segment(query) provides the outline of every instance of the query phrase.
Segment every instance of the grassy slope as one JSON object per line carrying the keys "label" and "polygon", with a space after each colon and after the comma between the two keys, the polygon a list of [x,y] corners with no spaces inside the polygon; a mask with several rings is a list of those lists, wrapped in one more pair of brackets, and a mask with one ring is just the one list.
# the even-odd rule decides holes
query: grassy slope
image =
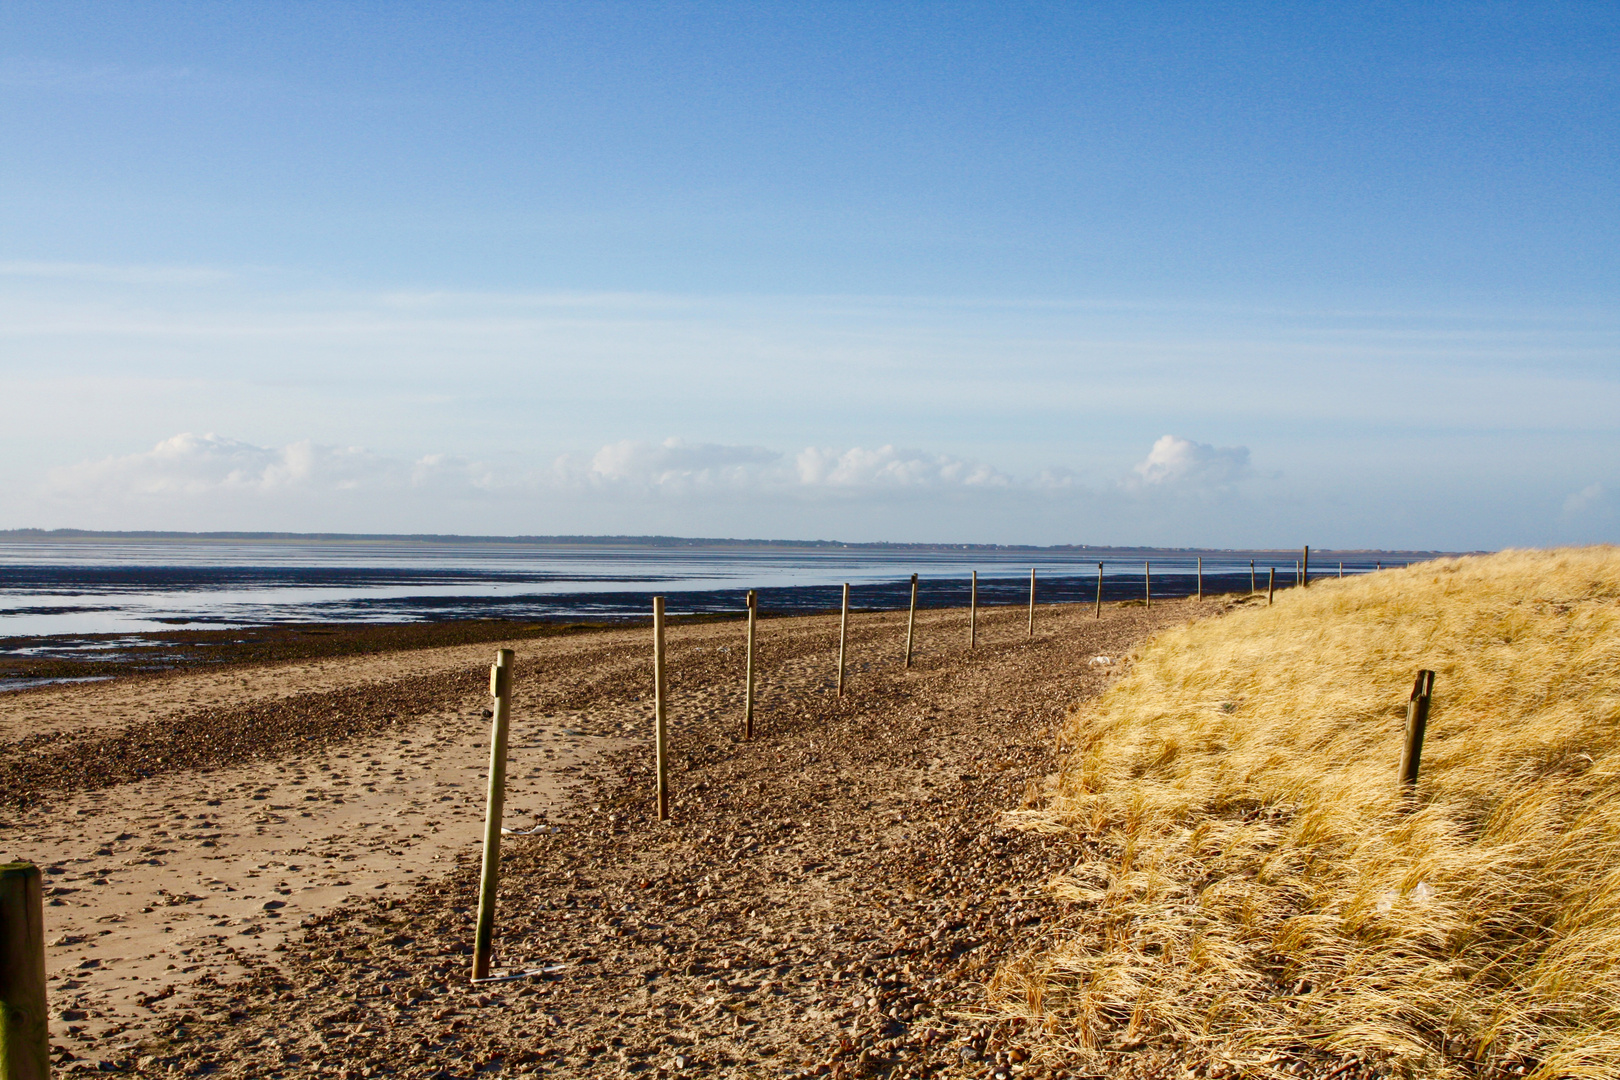
{"label": "grassy slope", "polygon": [[[1043,1019],[1065,1058],[1145,1045],[1266,1073],[1268,1057],[1372,1054],[1413,1075],[1620,1076],[1620,549],[1596,548],[1453,559],[1280,593],[1275,607],[1254,606],[1163,634],[1145,647],[1126,676],[1067,725],[1067,760],[1043,807],[1023,815],[1029,826],[1074,835],[1077,866],[1052,887],[1076,903],[1063,945],[1002,970],[991,990],[1004,1011]],[[1418,667],[1438,672],[1418,797],[1409,804],[1395,790],[1407,695]]]}

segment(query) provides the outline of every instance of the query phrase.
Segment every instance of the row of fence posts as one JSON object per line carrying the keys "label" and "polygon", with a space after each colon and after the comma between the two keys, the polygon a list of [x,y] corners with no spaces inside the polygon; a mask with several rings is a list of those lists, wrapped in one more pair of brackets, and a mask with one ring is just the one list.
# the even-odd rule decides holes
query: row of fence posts
{"label": "row of fence posts", "polygon": [[[46,1080],[49,1071],[41,873],[32,863],[0,864],[0,1080]],[[475,982],[489,981],[493,946],[508,734],[510,727],[513,649],[499,649],[490,673],[490,692],[493,699],[490,762],[472,977]],[[664,597],[653,598],[655,791],[657,818],[669,820],[668,733]],[[1398,771],[1398,789],[1410,795],[1416,792],[1422,749],[1432,702],[1435,672],[1425,669],[1418,673],[1408,704],[1404,741]],[[745,741],[754,737],[756,669],[757,591],[747,593],[747,663],[743,731]],[[837,687],[842,694],[847,656],[849,584],[843,585]],[[912,574],[904,664],[910,668],[914,651],[919,575]],[[976,648],[977,572],[972,573],[970,589],[969,645]],[[1027,636],[1033,637],[1037,576],[1031,569]],[[1308,546],[1298,564],[1298,583],[1308,585]],[[1095,612],[1101,616],[1104,563],[1099,563]],[[1151,603],[1151,566],[1144,563],[1145,603]],[[1275,595],[1275,566],[1268,570],[1268,604]],[[1198,598],[1202,598],[1202,557],[1198,561]],[[1251,593],[1256,591],[1256,566],[1250,561]]]}

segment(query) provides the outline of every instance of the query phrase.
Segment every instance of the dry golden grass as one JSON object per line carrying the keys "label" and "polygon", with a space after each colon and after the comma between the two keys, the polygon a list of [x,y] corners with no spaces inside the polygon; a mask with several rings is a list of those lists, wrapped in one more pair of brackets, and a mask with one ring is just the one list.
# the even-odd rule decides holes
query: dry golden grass
{"label": "dry golden grass", "polygon": [[[1041,808],[1017,815],[1026,826],[1073,836],[1077,863],[1051,887],[1074,904],[1057,946],[1004,967],[991,986],[997,1007],[1045,1025],[1054,1054],[1072,1061],[1144,1043],[1258,1074],[1302,1051],[1377,1057],[1405,1075],[1620,1077],[1620,549],[1604,547],[1459,558],[1286,591],[1272,607],[1249,606],[1163,634],[1143,648],[1126,675],[1064,729],[1070,751]],[[1395,789],[1408,692],[1420,667],[1438,672],[1418,795],[1407,801]]]}

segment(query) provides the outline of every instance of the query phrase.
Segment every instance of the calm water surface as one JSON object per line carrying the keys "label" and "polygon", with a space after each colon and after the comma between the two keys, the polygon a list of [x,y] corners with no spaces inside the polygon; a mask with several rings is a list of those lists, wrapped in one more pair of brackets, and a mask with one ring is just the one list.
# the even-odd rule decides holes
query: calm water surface
{"label": "calm water surface", "polygon": [[[923,606],[966,604],[969,572],[979,571],[981,604],[1025,602],[1031,566],[1037,569],[1041,602],[1088,601],[1095,597],[1099,562],[1103,563],[1104,600],[1138,599],[1144,591],[1144,560],[1151,560],[1154,596],[1188,596],[1196,586],[1196,559],[1203,555],[1206,591],[1246,591],[1252,557],[1263,589],[1268,566],[1277,566],[1279,586],[1294,583],[1296,553],[1209,551],[1146,552],[1114,549],[1005,550],[838,548],[575,546],[505,543],[317,542],[143,541],[0,542],[0,637],[130,633],[188,627],[211,628],[298,622],[403,622],[460,618],[547,619],[645,616],[653,594],[666,595],[671,613],[737,611],[747,589],[759,589],[762,609],[780,614],[836,608],[842,583],[849,582],[858,608],[900,607],[906,604],[910,574],[918,573]],[[1338,573],[1337,556],[1312,557],[1312,577]],[[1345,574],[1371,571],[1377,559],[1345,561]],[[1382,556],[1385,567],[1411,561],[1412,556]]]}

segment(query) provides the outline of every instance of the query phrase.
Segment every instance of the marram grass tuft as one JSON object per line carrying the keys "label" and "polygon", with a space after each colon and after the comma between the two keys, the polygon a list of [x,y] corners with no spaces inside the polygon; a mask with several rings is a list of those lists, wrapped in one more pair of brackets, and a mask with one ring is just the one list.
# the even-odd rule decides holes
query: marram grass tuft
{"label": "marram grass tuft", "polygon": [[[1601,547],[1457,558],[1287,590],[1272,607],[1249,606],[1157,636],[1099,701],[1072,714],[1062,740],[1071,748],[1038,809],[1014,815],[1024,826],[1073,838],[1075,865],[1049,887],[1072,904],[1053,946],[1005,965],[990,985],[995,1007],[1045,1028],[1049,1054],[1078,1064],[1118,1048],[1155,1047],[1256,1075],[1296,1053],[1375,1057],[1406,1076],[1620,1077],[1620,548]],[[1437,672],[1417,792],[1396,787],[1408,694],[1420,667]]]}

